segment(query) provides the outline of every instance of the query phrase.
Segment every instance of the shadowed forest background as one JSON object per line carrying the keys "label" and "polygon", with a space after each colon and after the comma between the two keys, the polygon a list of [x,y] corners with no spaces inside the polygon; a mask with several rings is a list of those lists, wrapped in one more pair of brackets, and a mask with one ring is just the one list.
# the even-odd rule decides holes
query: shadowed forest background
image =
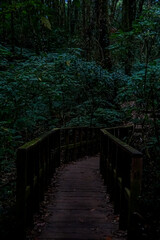
{"label": "shadowed forest background", "polygon": [[141,239],[160,239],[160,103],[160,4],[158,0],[64,0],[1,0],[0,5],[0,143],[0,236],[4,239],[9,239],[9,234],[13,236],[15,229],[15,191],[16,167],[15,163],[16,151],[18,147],[49,129],[56,127],[72,126],[109,127],[128,124],[134,124],[134,130],[128,143],[144,153],[142,194],[139,199],[139,203],[142,220],[142,224],[139,228]]}

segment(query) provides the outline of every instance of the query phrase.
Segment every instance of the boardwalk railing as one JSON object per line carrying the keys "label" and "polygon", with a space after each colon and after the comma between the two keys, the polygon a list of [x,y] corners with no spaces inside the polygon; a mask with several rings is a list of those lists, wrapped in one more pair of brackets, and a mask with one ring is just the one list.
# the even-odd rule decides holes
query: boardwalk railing
{"label": "boardwalk railing", "polygon": [[17,232],[19,239],[25,239],[25,232],[26,226],[32,224],[33,220],[33,214],[39,210],[39,204],[43,199],[45,190],[49,182],[49,180],[53,175],[55,171],[56,167],[60,165],[60,129],[55,129],[51,131],[40,137],[35,139],[19,148],[17,152],[17,197],[16,201],[17,209]]}
{"label": "boardwalk railing", "polygon": [[141,187],[142,163],[142,154],[117,138],[123,139],[132,129],[132,125],[128,127],[120,127],[107,129],[91,128],[86,127],[72,128],[67,128],[55,129],[28,143],[19,148],[17,152],[17,197],[16,201],[17,205],[17,231],[18,239],[25,239],[25,235],[26,227],[33,224],[33,214],[39,210],[40,203],[44,198],[44,194],[50,181],[58,167],[63,163],[68,163],[86,155],[93,155],[99,152],[101,143],[100,170],[108,190],[114,203],[115,213],[120,213],[120,229],[128,229],[128,236],[131,235],[134,224],[132,224],[132,216],[137,207],[137,199],[140,193]]}
{"label": "boardwalk railing", "polygon": [[62,128],[61,131],[61,161],[65,163],[76,160],[76,159],[85,155],[93,155],[99,152],[100,148],[100,128],[99,128],[79,127],[81,128]]}
{"label": "boardwalk railing", "polygon": [[120,126],[109,128],[104,129],[106,130],[113,135],[121,140],[124,140],[124,138],[126,139],[127,137],[127,139],[131,137],[134,130],[134,129],[133,125],[128,125],[124,126]]}
{"label": "boardwalk railing", "polygon": [[[120,213],[119,227],[124,230],[128,229],[128,239],[133,239],[132,237],[135,230],[134,225],[133,216],[138,207],[137,205],[137,201],[141,191],[142,167],[142,154],[138,151],[125,143],[113,135],[124,137],[123,131],[128,131],[129,129],[118,128],[113,128],[108,131],[105,129],[101,129],[101,146],[100,167],[100,171],[104,179],[104,183],[107,185],[107,189],[110,194],[111,199],[114,203],[114,209],[115,213]],[[109,133],[112,132],[113,134]]]}
{"label": "boardwalk railing", "polygon": [[70,128],[54,129],[38,138],[37,138],[32,141],[27,143],[18,149],[17,154],[17,193],[16,197],[17,213],[17,234],[20,239],[25,239],[25,234],[26,227],[33,223],[33,216],[35,212],[39,210],[39,203],[43,200],[45,191],[46,190],[50,180],[52,178],[57,167],[59,167],[61,163],[66,163],[74,160],[82,156],[87,154],[89,155],[97,153],[99,150],[99,128],[88,128],[82,127],[80,128]]}

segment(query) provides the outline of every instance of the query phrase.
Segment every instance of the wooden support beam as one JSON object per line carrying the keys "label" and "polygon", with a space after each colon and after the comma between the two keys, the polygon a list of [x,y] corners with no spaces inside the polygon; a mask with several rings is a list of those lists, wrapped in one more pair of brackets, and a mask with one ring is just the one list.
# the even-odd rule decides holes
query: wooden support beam
{"label": "wooden support beam", "polygon": [[120,130],[120,128],[112,128],[110,129],[101,129],[101,146],[100,167],[100,171],[104,179],[105,184],[107,184],[107,188],[111,199],[114,203],[114,207],[115,213],[120,213],[120,218],[119,225],[120,229],[128,230],[128,239],[132,239],[131,237],[134,232],[133,214],[138,208],[138,198],[141,192],[142,170],[142,166],[143,160],[142,153],[138,151],[124,142],[115,136],[121,136],[128,132],[128,129],[126,128],[124,132]]}

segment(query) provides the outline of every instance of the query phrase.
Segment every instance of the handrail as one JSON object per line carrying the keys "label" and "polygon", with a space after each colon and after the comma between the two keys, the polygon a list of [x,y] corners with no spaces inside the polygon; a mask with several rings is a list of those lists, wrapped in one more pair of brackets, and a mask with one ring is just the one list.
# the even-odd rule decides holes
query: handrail
{"label": "handrail", "polygon": [[100,171],[104,179],[104,183],[105,183],[110,194],[111,199],[114,203],[114,209],[115,213],[119,213],[120,215],[119,225],[120,229],[128,230],[128,239],[132,239],[130,236],[134,233],[133,214],[138,208],[137,200],[141,192],[142,168],[142,163],[143,159],[142,157],[142,153],[125,143],[113,135],[105,129],[101,129],[101,146],[100,167]]}
{"label": "handrail", "polygon": [[111,133],[104,129],[101,129],[101,130],[103,133],[104,134],[108,136],[115,144],[119,146],[126,152],[130,155],[141,156],[142,156],[142,153],[137,150],[131,146],[122,141],[118,138],[111,134]]}
{"label": "handrail", "polygon": [[35,212],[39,210],[39,206],[41,201],[43,200],[45,191],[48,185],[51,178],[55,172],[57,167],[59,167],[61,163],[67,163],[85,155],[91,155],[97,153],[99,150],[99,128],[78,127],[74,128],[68,128],[54,129],[35,139],[25,144],[17,150],[17,156],[17,192],[16,196],[17,216],[17,234],[20,239],[25,239],[25,228],[33,223],[33,216]]}
{"label": "handrail", "polygon": [[25,232],[26,226],[32,224],[33,220],[33,214],[39,210],[39,203],[43,200],[44,196],[45,189],[46,189],[50,179],[55,171],[56,167],[60,166],[60,129],[53,129],[53,130],[25,144],[17,150],[17,162],[16,160],[17,167],[17,187],[16,185],[17,191],[16,197],[17,215],[17,225],[18,229],[17,233],[20,239],[25,239]]}
{"label": "handrail", "polygon": [[66,127],[68,128],[61,128],[61,158],[62,162],[66,163],[71,161],[75,161],[76,159],[85,155],[92,155],[97,154],[100,148],[100,128],[92,127],[93,128],[87,127],[76,127],[72,128]]}
{"label": "handrail", "polygon": [[106,184],[112,200],[114,201],[114,206],[115,212],[120,213],[120,229],[128,229],[128,234],[132,233],[132,214],[137,208],[137,197],[139,196],[141,189],[142,165],[142,154],[119,139],[115,136],[123,137],[132,130],[132,126],[107,129],[94,128],[82,127],[54,129],[35,139],[19,148],[17,152],[17,225],[18,229],[17,232],[21,240],[25,239],[25,230],[28,225],[32,224],[33,220],[33,214],[38,211],[41,200],[43,200],[45,191],[46,190],[50,180],[59,166],[75,160],[85,155],[93,155],[99,152],[101,147],[100,164],[100,171]]}
{"label": "handrail", "polygon": [[108,131],[110,133],[116,137],[122,140],[124,137],[129,137],[132,133],[134,129],[134,125],[130,125],[132,124],[128,125],[124,125],[115,127],[107,128],[102,128]]}

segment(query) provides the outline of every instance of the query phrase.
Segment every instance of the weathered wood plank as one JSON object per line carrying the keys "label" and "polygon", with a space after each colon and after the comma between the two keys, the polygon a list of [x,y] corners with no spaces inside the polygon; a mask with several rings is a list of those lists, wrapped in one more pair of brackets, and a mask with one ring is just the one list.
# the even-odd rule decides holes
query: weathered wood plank
{"label": "weathered wood plank", "polygon": [[[111,199],[114,203],[114,207],[115,213],[119,213],[120,215],[119,225],[120,229],[127,229],[128,235],[128,239],[134,239],[134,231],[135,233],[133,217],[134,212],[138,211],[138,198],[141,192],[142,172],[142,168],[143,158],[142,153],[127,144],[119,139],[115,136],[110,133],[110,130],[114,135],[119,135],[118,130],[119,132],[120,128],[107,129],[109,130],[103,129],[101,131],[101,145],[100,170],[102,175],[104,179],[104,183],[107,184],[108,191]],[[121,134],[123,136],[123,130]]]}
{"label": "weathered wood plank", "polygon": [[143,156],[141,155],[143,154],[134,148],[130,146],[116,137],[114,136],[106,130],[104,129],[100,130],[111,139],[115,144],[119,146],[126,152],[131,155],[136,156]]}
{"label": "weathered wood plank", "polygon": [[39,240],[46,239],[77,239],[89,239],[96,240],[105,239],[109,236],[113,236],[114,232],[118,230],[118,221],[115,221],[115,217],[113,214],[113,207],[106,208],[107,204],[109,205],[111,203],[107,203],[106,193],[101,179],[98,171],[99,163],[99,157],[93,157],[84,159],[75,163],[72,163],[61,169],[57,176],[56,185],[55,183],[56,190],[53,195],[51,204],[48,207],[48,211],[52,215],[47,219],[47,223],[42,233],[38,238]]}

